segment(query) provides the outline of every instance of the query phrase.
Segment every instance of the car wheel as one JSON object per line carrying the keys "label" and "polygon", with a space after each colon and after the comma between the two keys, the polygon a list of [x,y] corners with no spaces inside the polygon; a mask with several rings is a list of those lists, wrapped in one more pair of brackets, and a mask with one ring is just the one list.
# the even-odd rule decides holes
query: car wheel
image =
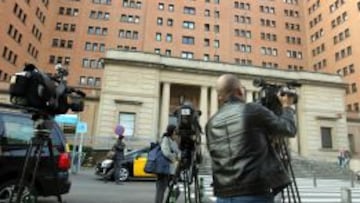
{"label": "car wheel", "polygon": [[[0,185],[0,203],[8,203],[16,185],[16,181],[15,180],[11,180],[1,184]],[[25,185],[24,190],[22,194],[21,200],[20,202],[36,203],[37,201],[37,196],[35,192],[30,192],[29,187]],[[15,193],[12,198],[12,201],[16,202],[17,196]]]}
{"label": "car wheel", "polygon": [[127,180],[128,180],[130,173],[129,175],[129,170],[126,168],[123,167],[118,170],[120,170],[119,173],[119,180],[117,180],[123,182]]}

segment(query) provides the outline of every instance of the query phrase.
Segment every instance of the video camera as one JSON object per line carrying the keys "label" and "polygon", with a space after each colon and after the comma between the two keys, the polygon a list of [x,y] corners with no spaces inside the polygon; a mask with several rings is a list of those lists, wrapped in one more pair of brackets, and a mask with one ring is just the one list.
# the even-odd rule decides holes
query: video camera
{"label": "video camera", "polygon": [[68,75],[68,71],[60,65],[56,66],[57,73],[53,76],[50,76],[41,72],[34,64],[25,64],[23,71],[11,76],[10,85],[10,102],[15,105],[23,107],[26,109],[34,109],[39,112],[53,116],[57,114],[64,114],[70,109],[75,112],[81,112],[84,108],[84,103],[85,93],[81,91],[69,88],[63,78]]}
{"label": "video camera", "polygon": [[199,123],[199,118],[201,115],[201,111],[195,110],[190,102],[186,102],[174,112],[175,118],[176,116],[177,122],[176,132],[180,137],[180,143],[179,147],[183,154],[182,159],[182,164],[184,168],[190,167],[191,163],[191,159],[192,153],[196,151],[196,162],[201,163],[201,154],[199,145],[201,144],[201,138],[200,134],[201,132],[201,127]]}
{"label": "video camera", "polygon": [[278,98],[277,94],[280,92],[281,96],[288,95],[289,97],[293,97],[295,105],[298,101],[298,95],[295,88],[300,86],[302,85],[295,81],[288,82],[283,85],[273,84],[274,83],[269,83],[262,79],[255,79],[252,84],[256,87],[261,87],[260,94],[259,92],[260,98],[260,103],[278,115],[281,114],[282,108],[282,106]]}

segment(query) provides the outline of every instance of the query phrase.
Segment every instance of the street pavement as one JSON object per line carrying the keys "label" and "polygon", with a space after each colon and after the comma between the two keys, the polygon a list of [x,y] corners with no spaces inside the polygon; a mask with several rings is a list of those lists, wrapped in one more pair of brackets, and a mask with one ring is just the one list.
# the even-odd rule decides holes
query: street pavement
{"label": "street pavement", "polygon": [[[150,203],[154,202],[155,186],[155,180],[131,180],[121,185],[117,185],[112,182],[105,183],[94,175],[94,170],[90,169],[86,169],[78,174],[71,177],[72,181],[72,187],[70,193],[62,197],[68,203]],[[354,187],[351,187],[350,181],[331,179],[317,179],[317,187],[314,187],[313,179],[305,178],[298,178],[297,182],[301,197],[302,203],[341,203],[341,188],[344,187],[351,189],[352,203],[360,203],[360,183],[354,183]],[[202,175],[204,183],[204,194],[205,196],[204,203],[215,202],[217,198],[213,196],[212,186],[210,186],[212,179],[210,175]],[[55,203],[56,199],[53,197],[48,198],[40,198],[39,203]],[[183,202],[183,192],[182,193],[178,202]],[[179,191],[184,191],[181,184]]]}

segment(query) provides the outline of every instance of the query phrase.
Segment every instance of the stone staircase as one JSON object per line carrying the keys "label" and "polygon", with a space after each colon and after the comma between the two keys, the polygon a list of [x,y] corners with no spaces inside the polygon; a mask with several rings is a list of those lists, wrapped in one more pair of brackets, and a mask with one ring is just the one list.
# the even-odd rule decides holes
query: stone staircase
{"label": "stone staircase", "polygon": [[[353,174],[351,170],[347,168],[342,168],[338,166],[336,162],[329,162],[318,160],[310,160],[310,159],[295,155],[293,155],[292,160],[292,167],[296,178],[313,178],[315,174],[316,178],[333,179],[340,179],[347,180],[351,179]],[[211,175],[211,168],[210,159],[208,156],[204,156],[201,164],[199,170],[199,174],[204,175]]]}
{"label": "stone staircase", "polygon": [[317,178],[332,179],[350,179],[353,175],[351,170],[347,168],[342,168],[335,162],[329,162],[318,160],[311,160],[303,157],[297,156],[296,155],[292,157],[292,165],[294,172],[295,176],[298,178],[310,178],[314,177],[314,174]]}

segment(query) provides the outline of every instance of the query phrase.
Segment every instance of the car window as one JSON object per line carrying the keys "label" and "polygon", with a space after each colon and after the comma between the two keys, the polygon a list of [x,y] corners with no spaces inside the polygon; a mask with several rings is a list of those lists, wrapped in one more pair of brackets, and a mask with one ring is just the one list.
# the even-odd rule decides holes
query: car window
{"label": "car window", "polygon": [[0,126],[2,129],[0,130],[3,134],[3,140],[6,140],[7,145],[8,144],[24,144],[29,142],[30,138],[34,136],[33,126],[33,122],[30,118],[19,116],[2,114],[4,115],[0,115],[0,122],[2,123]]}
{"label": "car window", "polygon": [[[7,144],[26,144],[35,134],[33,127],[34,122],[29,117],[17,115],[6,114],[2,114],[0,117],[0,135],[2,138],[1,140]],[[53,145],[60,146],[62,145],[62,135],[59,128],[56,126],[55,122],[51,121],[46,121],[45,127],[51,128],[51,137]]]}

